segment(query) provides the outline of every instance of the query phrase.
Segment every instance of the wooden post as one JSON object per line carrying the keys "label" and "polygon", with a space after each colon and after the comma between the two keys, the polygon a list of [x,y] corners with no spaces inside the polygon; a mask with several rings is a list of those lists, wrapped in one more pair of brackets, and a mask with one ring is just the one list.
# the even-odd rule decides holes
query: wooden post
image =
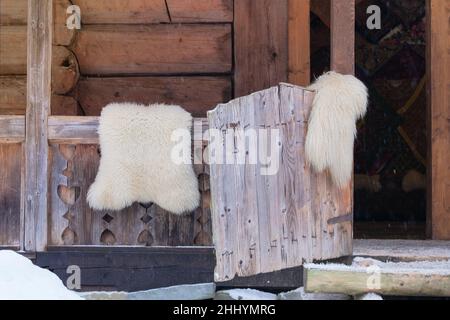
{"label": "wooden post", "polygon": [[52,0],[28,0],[28,30],[27,87],[26,127],[25,150],[26,155],[25,166],[25,250],[32,251],[44,251],[47,244],[47,218],[48,152],[47,119],[50,108],[51,90],[51,59],[52,37]]}
{"label": "wooden post", "polygon": [[331,34],[331,70],[344,74],[355,74],[355,0],[331,0],[331,28],[330,26]]}
{"label": "wooden post", "polygon": [[310,83],[310,0],[289,0],[289,13],[288,36],[289,41],[288,45],[289,49],[288,70],[288,80],[290,83],[302,86],[308,86]]}
{"label": "wooden post", "polygon": [[235,97],[239,97],[244,96],[256,91],[263,90],[282,82],[286,82],[288,78],[288,4],[287,0],[240,0],[234,2],[234,56],[235,60],[234,93]]}
{"label": "wooden post", "polygon": [[450,240],[450,203],[449,199],[450,189],[450,122],[450,95],[449,91],[450,81],[450,26],[449,22],[450,0],[427,0],[427,27],[428,37],[427,41],[428,49],[427,65],[428,87],[428,186],[428,233],[435,240]]}

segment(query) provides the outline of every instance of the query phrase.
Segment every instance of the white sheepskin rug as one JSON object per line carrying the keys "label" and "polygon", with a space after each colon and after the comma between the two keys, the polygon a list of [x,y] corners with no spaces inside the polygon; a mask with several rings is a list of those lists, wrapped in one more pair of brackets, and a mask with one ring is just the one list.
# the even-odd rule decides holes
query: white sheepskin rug
{"label": "white sheepskin rug", "polygon": [[333,181],[339,188],[347,187],[352,177],[353,167],[354,141],[357,133],[356,122],[366,115],[368,100],[368,90],[362,82],[353,76],[349,75],[343,75],[333,72],[328,72],[317,79],[308,89],[316,91],[309,122],[305,148],[306,158],[316,172],[321,172],[327,169],[330,173]]}
{"label": "white sheepskin rug", "polygon": [[[89,189],[87,199],[90,206],[97,210],[120,210],[130,206],[133,202],[148,203],[155,203],[165,210],[177,214],[191,212],[198,207],[200,197],[197,178],[190,162],[191,156],[191,144],[190,133],[192,125],[192,116],[179,106],[157,104],[148,106],[126,103],[114,103],[106,106],[102,111],[98,130],[101,150],[101,157],[99,169],[95,181]],[[189,163],[180,163],[172,160],[172,151],[174,147],[180,148],[181,143],[181,149],[188,153],[183,156],[189,159]],[[172,141],[172,134],[181,131],[186,133],[187,137],[178,141]]]}

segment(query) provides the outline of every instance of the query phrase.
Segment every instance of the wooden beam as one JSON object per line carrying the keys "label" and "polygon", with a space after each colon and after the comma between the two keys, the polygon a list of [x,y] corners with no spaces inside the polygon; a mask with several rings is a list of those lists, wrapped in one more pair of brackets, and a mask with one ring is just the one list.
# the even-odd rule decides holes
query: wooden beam
{"label": "wooden beam", "polygon": [[310,82],[310,0],[289,0],[289,23],[288,27],[289,45],[288,43],[289,51],[288,66],[289,70],[288,79],[290,83],[302,86],[307,86]]}
{"label": "wooden beam", "polygon": [[288,77],[288,0],[260,0],[256,1],[252,0],[240,0],[234,2],[234,36],[235,42],[234,46],[235,66],[235,97],[239,97],[247,95],[253,92],[269,88],[281,82],[286,82]]}
{"label": "wooden beam", "polygon": [[450,296],[450,263],[446,262],[441,263],[443,269],[435,269],[428,266],[429,262],[419,263],[415,262],[410,264],[406,263],[399,264],[393,263],[380,264],[376,263],[372,260],[368,260],[366,265],[357,266],[335,265],[305,265],[304,272],[305,291],[311,293],[339,293],[351,295],[359,295],[367,293],[373,293],[391,296],[417,296],[446,297]]}
{"label": "wooden beam", "polygon": [[448,261],[450,258],[450,242],[446,241],[433,241],[411,240],[354,240],[354,246],[353,255],[357,256],[373,258],[378,260],[400,262],[427,261]]}
{"label": "wooden beam", "polygon": [[344,74],[355,74],[355,0],[331,0],[331,70]]}
{"label": "wooden beam", "polygon": [[25,250],[45,250],[47,243],[47,217],[48,151],[47,128],[47,119],[50,108],[51,92],[51,79],[52,23],[52,0],[28,0],[28,50],[26,128],[25,150],[26,154],[25,169]]}
{"label": "wooden beam", "polygon": [[[97,129],[99,124],[99,117],[75,116],[51,116],[48,120],[48,136],[50,144],[99,144]],[[201,123],[203,132],[207,129],[208,125],[207,119],[203,118],[194,118],[193,123],[194,125],[199,122]],[[194,137],[194,140],[200,140],[200,137]]]}
{"label": "wooden beam", "polygon": [[4,116],[0,115],[0,143],[22,143],[25,139],[25,116]]}
{"label": "wooden beam", "polygon": [[449,199],[450,191],[450,92],[450,26],[449,22],[450,16],[450,0],[427,0],[427,27],[428,37],[427,41],[428,49],[427,65],[428,85],[428,164],[427,168],[428,172],[428,230],[431,237],[437,240],[450,240],[450,203]]}

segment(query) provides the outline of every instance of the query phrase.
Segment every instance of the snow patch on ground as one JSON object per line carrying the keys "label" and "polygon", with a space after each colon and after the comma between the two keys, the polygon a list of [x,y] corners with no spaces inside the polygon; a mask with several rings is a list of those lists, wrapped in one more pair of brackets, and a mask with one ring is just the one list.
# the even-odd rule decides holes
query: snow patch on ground
{"label": "snow patch on ground", "polygon": [[379,267],[381,272],[388,273],[417,273],[431,275],[450,275],[450,260],[446,261],[430,261],[408,262],[384,262],[368,258],[355,258],[352,265],[336,264],[307,264],[303,267],[307,269],[326,270],[341,271],[358,272],[367,273],[368,268]]}
{"label": "snow patch on ground", "polygon": [[62,282],[54,273],[36,266],[28,259],[19,254],[9,250],[0,250],[0,300],[83,300],[76,293],[67,289]]}
{"label": "snow patch on ground", "polygon": [[277,300],[277,296],[274,294],[263,292],[257,290],[251,289],[231,289],[233,290],[220,291],[216,293],[216,299],[221,300],[227,297],[232,300],[264,301],[271,300]]}

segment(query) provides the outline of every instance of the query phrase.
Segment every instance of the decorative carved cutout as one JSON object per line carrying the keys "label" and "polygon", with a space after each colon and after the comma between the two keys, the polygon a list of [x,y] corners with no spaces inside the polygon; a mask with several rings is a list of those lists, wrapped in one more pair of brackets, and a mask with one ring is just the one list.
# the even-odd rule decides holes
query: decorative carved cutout
{"label": "decorative carved cutout", "polygon": [[67,227],[63,232],[61,236],[61,237],[63,241],[64,245],[73,245],[78,242],[77,234],[69,227]]}
{"label": "decorative carved cutout", "polygon": [[108,229],[105,229],[102,233],[100,237],[100,242],[104,245],[114,245],[116,242],[116,238],[114,234]]}
{"label": "decorative carved cutout", "polygon": [[102,218],[105,222],[110,223],[111,223],[111,221],[115,218],[108,214],[105,214]]}
{"label": "decorative carved cutout", "polygon": [[141,232],[138,237],[138,243],[143,245],[150,246],[153,244],[153,238],[149,230],[145,230]]}
{"label": "decorative carved cutout", "polygon": [[63,185],[59,185],[57,191],[58,195],[62,201],[66,204],[70,206],[74,205],[80,195],[80,188],[78,187],[68,187]]}
{"label": "decorative carved cutout", "polygon": [[141,216],[141,220],[144,224],[148,224],[153,218],[148,214],[145,214],[142,218]]}

